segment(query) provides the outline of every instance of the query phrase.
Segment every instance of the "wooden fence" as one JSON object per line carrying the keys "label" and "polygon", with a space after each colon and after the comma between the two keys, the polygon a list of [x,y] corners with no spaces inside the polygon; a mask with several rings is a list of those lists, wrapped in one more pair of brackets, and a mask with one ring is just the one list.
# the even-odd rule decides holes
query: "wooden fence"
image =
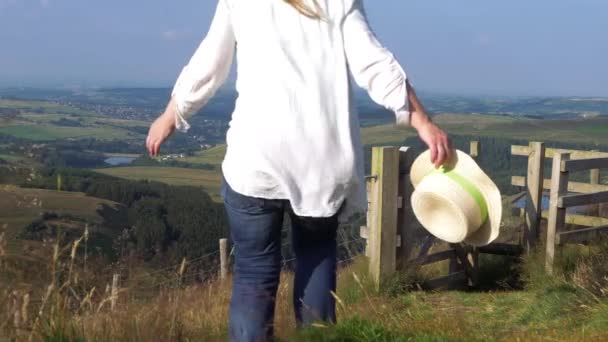
{"label": "wooden fence", "polygon": [[[366,255],[369,259],[369,272],[377,287],[395,272],[410,266],[420,266],[442,261],[449,260],[449,271],[447,275],[428,281],[421,285],[430,288],[464,285],[474,286],[477,282],[479,253],[486,253],[504,255],[517,255],[521,253],[521,245],[498,243],[479,248],[459,244],[450,244],[448,249],[429,254],[437,240],[429,235],[422,241],[417,241],[414,237],[416,222],[409,202],[413,189],[409,179],[409,169],[414,157],[410,147],[372,147],[371,174],[368,178],[368,198],[369,202],[366,226],[361,227],[361,237],[367,239]],[[470,153],[474,158],[479,155],[480,147],[478,141],[472,141],[470,145]]]}
{"label": "wooden fence", "polygon": [[[547,218],[548,222],[545,234],[546,248],[545,267],[548,273],[552,273],[556,246],[572,243],[586,242],[602,234],[608,234],[608,219],[599,217],[566,213],[567,208],[584,205],[598,204],[604,202],[608,202],[608,186],[600,184],[600,169],[608,167],[608,153],[595,151],[566,150],[545,148],[542,142],[532,142],[527,146],[512,146],[511,153],[515,155],[528,157],[528,172],[526,177],[512,176],[512,184],[518,186],[525,186],[527,203],[524,213],[526,227],[524,235],[524,243],[527,248],[536,244],[540,234],[540,218]],[[569,181],[569,172],[589,171],[589,183]],[[551,179],[544,179],[544,158],[553,158]],[[542,212],[542,203],[543,189],[550,190],[549,209]],[[592,228],[566,230],[566,224],[590,227]]]}
{"label": "wooden fence", "polygon": [[[596,204],[608,201],[608,185],[601,185],[599,169],[608,168],[608,152],[568,150],[546,148],[543,142],[530,142],[528,146],[512,146],[511,153],[515,156],[524,156],[528,158],[526,176],[512,176],[512,185],[525,187],[526,208],[518,211],[525,219],[523,230],[518,244],[496,243],[478,248],[461,244],[450,244],[449,249],[429,254],[437,240],[431,236],[420,242],[413,236],[416,223],[409,201],[413,189],[409,179],[409,169],[414,157],[409,147],[373,147],[372,152],[371,174],[368,178],[368,194],[369,204],[366,226],[361,227],[361,237],[367,239],[366,255],[369,259],[370,275],[378,287],[382,281],[397,271],[413,265],[425,265],[446,260],[450,262],[449,272],[445,276],[427,281],[424,285],[430,288],[462,284],[472,286],[477,283],[479,254],[518,255],[523,251],[528,252],[541,241],[541,234],[546,238],[546,271],[552,273],[556,246],[588,241],[602,234],[608,234],[608,218],[566,213],[568,207]],[[589,183],[569,181],[569,172],[589,170]],[[551,179],[544,179],[545,158],[553,158],[552,174]],[[549,210],[542,210],[543,190],[550,190],[550,201]],[[478,141],[471,141],[470,154],[474,157],[479,156],[480,148]],[[548,219],[547,230],[541,233],[541,223],[542,218]],[[566,230],[566,224],[584,226],[589,228]]]}

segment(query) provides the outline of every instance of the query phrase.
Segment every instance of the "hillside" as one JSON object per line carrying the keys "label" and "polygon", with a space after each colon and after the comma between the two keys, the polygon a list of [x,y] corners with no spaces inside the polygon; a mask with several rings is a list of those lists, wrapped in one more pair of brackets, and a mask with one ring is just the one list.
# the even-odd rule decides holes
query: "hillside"
{"label": "hillside", "polygon": [[[456,112],[465,113],[486,113],[498,115],[529,116],[540,118],[570,118],[600,115],[608,115],[608,99],[599,97],[545,96],[512,97],[504,96],[472,96],[455,95],[427,92],[420,90],[419,95],[428,110],[432,113]],[[11,89],[0,89],[0,97],[33,98],[44,100],[74,102],[101,105],[110,103],[122,105],[137,106],[144,108],[154,108],[157,112],[166,104],[166,100],[171,92],[171,88],[110,88],[100,89],[56,90],[28,88],[13,88]],[[199,114],[210,118],[226,120],[233,107],[237,94],[231,87],[222,87],[215,96]],[[354,92],[358,108],[364,122],[376,120],[381,117],[384,122],[389,122],[391,114],[373,102],[363,89],[355,88]]]}
{"label": "hillside", "polygon": [[[608,118],[565,120],[543,120],[490,115],[454,114],[444,114],[433,117],[455,140],[455,146],[464,150],[468,150],[468,141],[473,139],[482,140],[482,162],[487,171],[501,182],[502,189],[506,191],[510,181],[510,176],[516,174],[513,170],[522,168],[524,160],[520,158],[512,161],[509,155],[511,143],[526,143],[533,140],[544,141],[548,146],[557,145],[564,147],[572,145],[582,146],[586,149],[602,149],[608,146],[608,136],[603,132],[608,131]],[[189,184],[200,185],[210,192],[215,200],[219,200],[219,191],[220,165],[226,151],[226,146],[221,144],[213,148],[196,152],[192,155],[181,160],[188,163],[212,166],[214,170],[195,170],[180,168],[145,168],[123,167],[99,170],[99,172],[130,179],[150,179],[172,184]],[[422,148],[414,130],[409,128],[398,128],[391,124],[365,127],[361,128],[362,140],[368,152],[370,145],[405,145]]]}
{"label": "hillside", "polygon": [[[596,145],[608,144],[608,118],[573,119],[563,120],[548,120],[489,115],[463,114],[440,114],[433,118],[448,134],[452,134],[525,140],[532,141],[557,142],[567,142]],[[365,144],[375,144],[392,143],[405,140],[415,134],[414,130],[398,128],[393,125],[382,125],[371,127],[362,128],[362,137]]]}
{"label": "hillside", "polygon": [[133,180],[145,180],[161,182],[171,185],[176,185],[199,186],[209,193],[215,201],[220,201],[219,195],[220,181],[221,176],[219,170],[208,170],[168,167],[140,167],[134,166],[132,167],[127,166],[123,167],[97,169],[96,171],[108,175]]}
{"label": "hillside", "polygon": [[[0,185],[0,226],[5,225],[8,242],[13,240],[19,232],[18,229],[41,217],[43,213],[48,212],[55,213],[61,216],[69,216],[80,218],[93,225],[98,226],[98,231],[108,233],[114,229],[121,229],[106,221],[99,212],[105,207],[115,210],[119,210],[123,207],[118,203],[85,195],[84,193],[22,188],[11,185]],[[80,233],[84,232],[84,224],[79,225]]]}
{"label": "hillside", "polygon": [[[441,114],[433,117],[436,122],[450,134],[528,140],[533,140],[549,142],[553,141],[592,144],[593,145],[608,144],[608,137],[605,133],[608,129],[608,118],[579,119],[571,120],[545,120],[492,115],[460,114]],[[410,128],[399,128],[391,124],[364,127],[361,129],[362,141],[364,145],[394,144],[404,141],[408,138],[416,137],[415,131]],[[220,145],[209,150],[198,152],[192,157],[185,158],[184,161],[195,163],[219,165],[225,152],[225,145]]]}
{"label": "hillside", "polygon": [[[219,238],[229,236],[219,195],[220,165],[227,147],[207,140],[210,135],[219,142],[225,131],[224,122],[205,122],[205,116],[196,120],[205,130],[175,135],[162,154],[183,154],[172,167],[154,160],[135,162],[132,166],[104,167],[103,159],[109,156],[137,156],[143,153],[142,139],[158,98],[143,89],[127,91],[104,90],[81,96],[94,100],[74,106],[63,102],[0,100],[0,108],[14,118],[0,122],[0,155],[3,181],[55,190],[57,176],[63,175],[63,189],[77,192],[31,189],[7,185],[0,187],[0,281],[0,310],[0,335],[25,339],[31,334],[35,340],[225,340],[230,282],[217,280]],[[558,275],[553,278],[544,277],[538,257],[481,259],[481,285],[466,291],[421,291],[418,283],[446,272],[446,262],[408,270],[389,282],[379,293],[373,290],[366,278],[367,268],[356,221],[344,226],[339,240],[340,278],[338,294],[339,323],[335,326],[321,326],[297,332],[291,312],[290,286],[285,281],[280,289],[277,310],[277,332],[282,341],[410,341],[608,340],[608,279],[608,245],[575,246],[560,256]],[[510,176],[525,174],[525,158],[510,158],[510,144],[539,140],[553,146],[607,150],[608,117],[582,118],[574,108],[572,112],[554,113],[559,119],[541,119],[542,115],[521,116],[444,113],[433,118],[453,136],[456,147],[466,150],[471,139],[481,140],[480,163],[507,195],[519,190],[510,186]],[[370,145],[408,145],[420,150],[422,146],[413,129],[401,129],[365,114],[362,134],[368,170]],[[505,216],[502,240],[517,241],[521,219]],[[286,281],[292,278],[293,255],[286,230],[283,251]],[[118,298],[115,311],[110,311],[112,275],[118,275]],[[216,102],[212,115],[220,118],[226,105]],[[546,99],[533,108],[538,108],[560,104]],[[591,110],[595,100],[583,99],[584,110]],[[38,169],[36,180],[29,180],[32,166]],[[86,230],[91,237],[82,241]],[[464,101],[463,108],[475,104]],[[17,168],[21,174],[10,175]],[[14,323],[18,315],[22,322]]]}
{"label": "hillside", "polygon": [[117,258],[113,246],[116,239],[125,227],[126,208],[122,205],[111,201],[88,196],[83,193],[21,188],[10,185],[0,185],[0,260],[0,288],[12,283],[15,279],[19,279],[33,289],[38,289],[47,279],[47,266],[53,247],[52,243],[58,238],[70,241],[87,235],[87,244],[91,264],[95,259],[98,265],[104,265]]}
{"label": "hillside", "polygon": [[144,127],[148,124],[141,121],[102,117],[91,111],[78,109],[73,107],[52,102],[39,101],[5,100],[0,99],[0,108],[8,108],[15,110],[15,114],[7,119],[0,121],[0,133],[7,134],[19,138],[43,141],[68,138],[74,139],[83,138],[95,138],[104,140],[121,139],[132,139],[141,138],[141,134],[134,131],[139,127]]}

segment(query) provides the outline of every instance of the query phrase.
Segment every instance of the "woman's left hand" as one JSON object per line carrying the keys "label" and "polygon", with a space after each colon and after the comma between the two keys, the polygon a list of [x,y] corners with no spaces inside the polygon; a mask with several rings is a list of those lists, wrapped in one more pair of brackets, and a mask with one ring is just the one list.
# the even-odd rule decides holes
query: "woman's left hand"
{"label": "woman's left hand", "polygon": [[412,126],[416,129],[421,140],[427,145],[431,152],[431,160],[437,169],[440,166],[446,161],[450,159],[452,154],[452,149],[451,142],[447,134],[433,122],[430,119],[426,113],[420,112],[412,112]]}
{"label": "woman's left hand", "polygon": [[146,146],[150,156],[157,156],[160,151],[160,146],[172,135],[175,130],[175,120],[173,115],[169,112],[165,112],[154,121],[150,127],[146,141]]}

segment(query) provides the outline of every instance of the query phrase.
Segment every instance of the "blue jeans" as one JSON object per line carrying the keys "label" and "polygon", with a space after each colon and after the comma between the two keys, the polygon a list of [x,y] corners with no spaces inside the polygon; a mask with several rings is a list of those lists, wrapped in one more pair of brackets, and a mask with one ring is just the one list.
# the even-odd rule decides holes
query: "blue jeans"
{"label": "blue jeans", "polygon": [[337,214],[329,218],[300,217],[295,215],[288,200],[272,200],[245,196],[236,192],[223,179],[222,184],[222,193],[235,249],[235,261],[232,293],[229,318],[229,332],[231,341],[265,341],[273,339],[273,324],[276,296],[281,270],[281,233],[285,211],[289,214],[292,225],[292,244],[296,259],[293,300],[297,326],[305,326],[317,321],[335,322],[335,300],[331,292],[336,290],[336,255],[337,251],[336,236],[338,225]]}

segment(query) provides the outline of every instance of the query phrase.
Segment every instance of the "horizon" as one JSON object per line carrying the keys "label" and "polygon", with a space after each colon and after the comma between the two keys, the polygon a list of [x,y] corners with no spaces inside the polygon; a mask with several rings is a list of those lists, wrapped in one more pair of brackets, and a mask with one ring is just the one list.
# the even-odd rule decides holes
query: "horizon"
{"label": "horizon", "polygon": [[[515,99],[538,98],[549,98],[590,99],[588,100],[599,99],[604,100],[608,99],[608,95],[588,95],[566,94],[555,95],[553,94],[510,94],[470,92],[444,91],[420,88],[416,87],[416,92],[423,97],[429,96],[450,97],[475,98],[480,97],[491,99]],[[2,86],[0,83],[0,91],[10,92],[11,91],[33,91],[37,90],[44,91],[68,91],[72,92],[87,91],[126,90],[140,89],[145,90],[171,90],[174,85],[121,85],[87,86],[76,85],[68,86],[64,85]],[[229,80],[219,88],[216,94],[231,92],[237,95],[237,92],[234,86],[234,80]],[[355,86],[353,90],[357,96],[363,96],[373,102],[364,89]],[[12,95],[4,96],[0,93],[0,99],[5,98],[12,98]]]}
{"label": "horizon", "polygon": [[[388,0],[381,2],[365,2],[370,23],[382,43],[394,53],[420,92],[457,96],[544,97],[608,97],[608,88],[604,84],[608,76],[608,67],[602,58],[608,55],[608,44],[600,44],[608,27],[601,14],[608,12],[608,4],[599,0],[540,0],[534,3],[518,0],[507,3],[488,3],[481,0],[473,0],[465,4],[445,2],[422,3]],[[187,1],[177,6],[157,0],[146,2],[146,11],[141,11],[141,5],[110,0],[103,3],[84,4],[73,0],[0,0],[0,38],[7,47],[0,57],[0,88],[81,89],[114,88],[171,88],[180,71],[207,32],[216,2]],[[224,87],[233,88],[234,71]]]}

